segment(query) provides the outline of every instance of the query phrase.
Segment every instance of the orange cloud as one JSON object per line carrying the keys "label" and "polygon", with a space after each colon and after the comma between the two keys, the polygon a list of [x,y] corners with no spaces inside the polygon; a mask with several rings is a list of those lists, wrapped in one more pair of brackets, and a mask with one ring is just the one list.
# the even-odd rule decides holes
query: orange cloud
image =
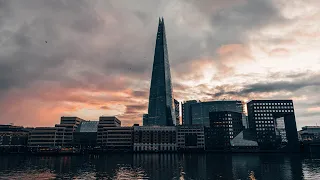
{"label": "orange cloud", "polygon": [[269,53],[269,56],[285,56],[289,55],[289,50],[288,50],[284,48],[274,48],[276,49],[272,49]]}

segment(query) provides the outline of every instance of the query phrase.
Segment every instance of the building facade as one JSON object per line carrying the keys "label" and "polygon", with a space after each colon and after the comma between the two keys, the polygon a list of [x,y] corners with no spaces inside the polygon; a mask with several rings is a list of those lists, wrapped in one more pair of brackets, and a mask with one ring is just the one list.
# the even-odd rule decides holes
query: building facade
{"label": "building facade", "polygon": [[256,139],[261,149],[288,149],[288,151],[298,151],[299,146],[297,130],[293,104],[292,100],[253,100],[247,103],[248,115],[249,129],[256,133]]}
{"label": "building facade", "polygon": [[167,46],[165,27],[164,23],[163,18],[158,20],[159,22],[157,35],[155,49],[153,67],[151,81],[150,92],[149,97],[148,116],[148,120],[147,125],[152,126],[156,125],[159,126],[172,126],[176,124],[175,112],[174,109],[174,100],[172,90],[171,76]]}
{"label": "building facade", "polygon": [[98,121],[82,121],[76,130],[73,134],[73,146],[81,149],[82,150],[90,150],[94,148],[96,146],[97,138]]}
{"label": "building facade", "polygon": [[229,111],[218,111],[216,112],[211,112],[209,113],[210,123],[210,128],[206,128],[205,134],[206,138],[206,149],[209,150],[229,150],[231,149],[231,145],[230,143],[240,132],[244,130],[244,127],[242,121],[242,113],[235,112]]}
{"label": "building facade", "polygon": [[210,126],[209,113],[210,112],[224,111],[228,111],[242,113],[242,120],[244,120],[245,119],[243,102],[241,101],[210,101],[204,102],[198,101],[192,100],[194,101],[187,101],[187,102],[183,104],[183,120],[182,120],[185,125],[202,125],[208,127]]}
{"label": "building facade", "polygon": [[27,146],[29,130],[26,129],[21,126],[5,125],[0,125],[0,152],[17,152],[25,150],[25,149]]}
{"label": "building facade", "polygon": [[105,147],[105,150],[110,151],[132,151],[133,149],[133,127],[105,127],[104,129],[103,127],[104,138],[103,143],[104,141],[103,147]]}
{"label": "building facade", "polygon": [[299,134],[301,138],[301,141],[320,141],[320,126],[305,126],[301,128],[303,129],[299,131]]}
{"label": "building facade", "polygon": [[177,126],[177,143],[178,151],[202,151],[206,148],[205,147],[204,126],[200,126],[195,125],[191,126]]}
{"label": "building facade", "polygon": [[84,120],[78,117],[70,117],[62,116],[60,120],[60,124],[56,124],[55,127],[64,127],[65,129],[64,138],[64,142],[63,146],[66,147],[72,147],[73,145],[73,134],[76,130],[82,121],[84,121]]}
{"label": "building facade", "polygon": [[66,128],[64,127],[35,127],[30,133],[28,139],[28,147],[31,149],[46,148],[50,148],[61,147],[65,145],[64,139],[66,131]]}
{"label": "building facade", "polygon": [[176,124],[177,126],[180,125],[180,105],[179,100],[178,102],[175,98],[174,100],[175,110]]}
{"label": "building facade", "polygon": [[163,151],[170,152],[175,151],[177,150],[176,143],[176,136],[177,134],[176,127],[170,126],[134,126],[133,139],[133,150],[136,152],[159,152]]}
{"label": "building facade", "polygon": [[192,110],[191,105],[194,104],[198,103],[198,101],[194,100],[189,100],[191,101],[186,101],[182,103],[182,125],[186,126],[191,125],[192,125]]}
{"label": "building facade", "polygon": [[104,128],[111,127],[119,127],[121,126],[121,122],[117,117],[113,116],[103,116],[99,117],[99,120],[97,134],[97,146],[101,147],[103,149],[106,147],[102,147],[106,144],[106,138],[104,138]]}

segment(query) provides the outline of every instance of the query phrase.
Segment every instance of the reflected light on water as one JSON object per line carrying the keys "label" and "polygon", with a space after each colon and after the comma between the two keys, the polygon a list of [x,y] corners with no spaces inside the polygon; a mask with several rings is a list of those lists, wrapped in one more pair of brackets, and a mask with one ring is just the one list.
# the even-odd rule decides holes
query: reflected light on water
{"label": "reflected light on water", "polygon": [[305,158],[298,155],[294,156],[290,156],[271,154],[236,154],[232,155],[224,154],[131,154],[109,154],[107,155],[62,156],[30,156],[18,155],[0,156],[0,179],[99,179],[117,179],[121,180],[150,179],[160,180],[165,179],[181,180],[198,179],[251,179],[249,180],[264,179],[320,179],[320,159]]}

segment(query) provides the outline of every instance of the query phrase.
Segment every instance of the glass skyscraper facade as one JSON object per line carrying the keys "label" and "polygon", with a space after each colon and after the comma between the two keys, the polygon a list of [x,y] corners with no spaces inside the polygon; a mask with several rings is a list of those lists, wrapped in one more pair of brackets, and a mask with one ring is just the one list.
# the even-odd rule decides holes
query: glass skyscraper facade
{"label": "glass skyscraper facade", "polygon": [[182,117],[183,125],[203,125],[208,127],[210,126],[209,115],[210,112],[225,111],[230,111],[235,112],[242,113],[243,118],[245,118],[243,104],[241,101],[234,100],[228,101],[210,101],[204,102],[192,100],[193,101],[188,101],[182,104]]}
{"label": "glass skyscraper facade", "polygon": [[143,123],[150,126],[156,125],[161,126],[172,126],[176,124],[176,121],[174,107],[174,100],[172,92],[172,88],[170,68],[168,56],[167,44],[166,39],[165,27],[163,18],[158,20],[159,22],[155,50],[151,82],[149,100],[148,112],[148,116],[147,123]]}

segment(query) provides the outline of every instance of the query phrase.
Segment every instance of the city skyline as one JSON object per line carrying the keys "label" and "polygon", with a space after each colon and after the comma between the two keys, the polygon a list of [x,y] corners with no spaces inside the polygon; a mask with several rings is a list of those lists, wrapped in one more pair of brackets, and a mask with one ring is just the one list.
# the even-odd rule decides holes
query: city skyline
{"label": "city skyline", "polygon": [[297,3],[282,1],[249,0],[245,1],[212,1],[190,2],[178,1],[143,2],[141,7],[130,2],[108,1],[61,1],[40,3],[31,0],[27,2],[13,1],[0,2],[0,10],[3,9],[0,20],[0,66],[1,70],[0,113],[0,124],[12,123],[25,126],[51,126],[58,123],[61,116],[71,115],[93,120],[102,115],[118,115],[125,125],[142,122],[142,114],[147,112],[149,91],[155,40],[156,27],[158,16],[164,16],[166,23],[174,96],[179,101],[194,99],[207,100],[229,99],[246,101],[250,99],[293,99],[298,129],[306,125],[316,125],[320,118],[319,80],[320,58],[318,51],[320,35],[319,26],[313,22],[320,18],[318,0]]}

